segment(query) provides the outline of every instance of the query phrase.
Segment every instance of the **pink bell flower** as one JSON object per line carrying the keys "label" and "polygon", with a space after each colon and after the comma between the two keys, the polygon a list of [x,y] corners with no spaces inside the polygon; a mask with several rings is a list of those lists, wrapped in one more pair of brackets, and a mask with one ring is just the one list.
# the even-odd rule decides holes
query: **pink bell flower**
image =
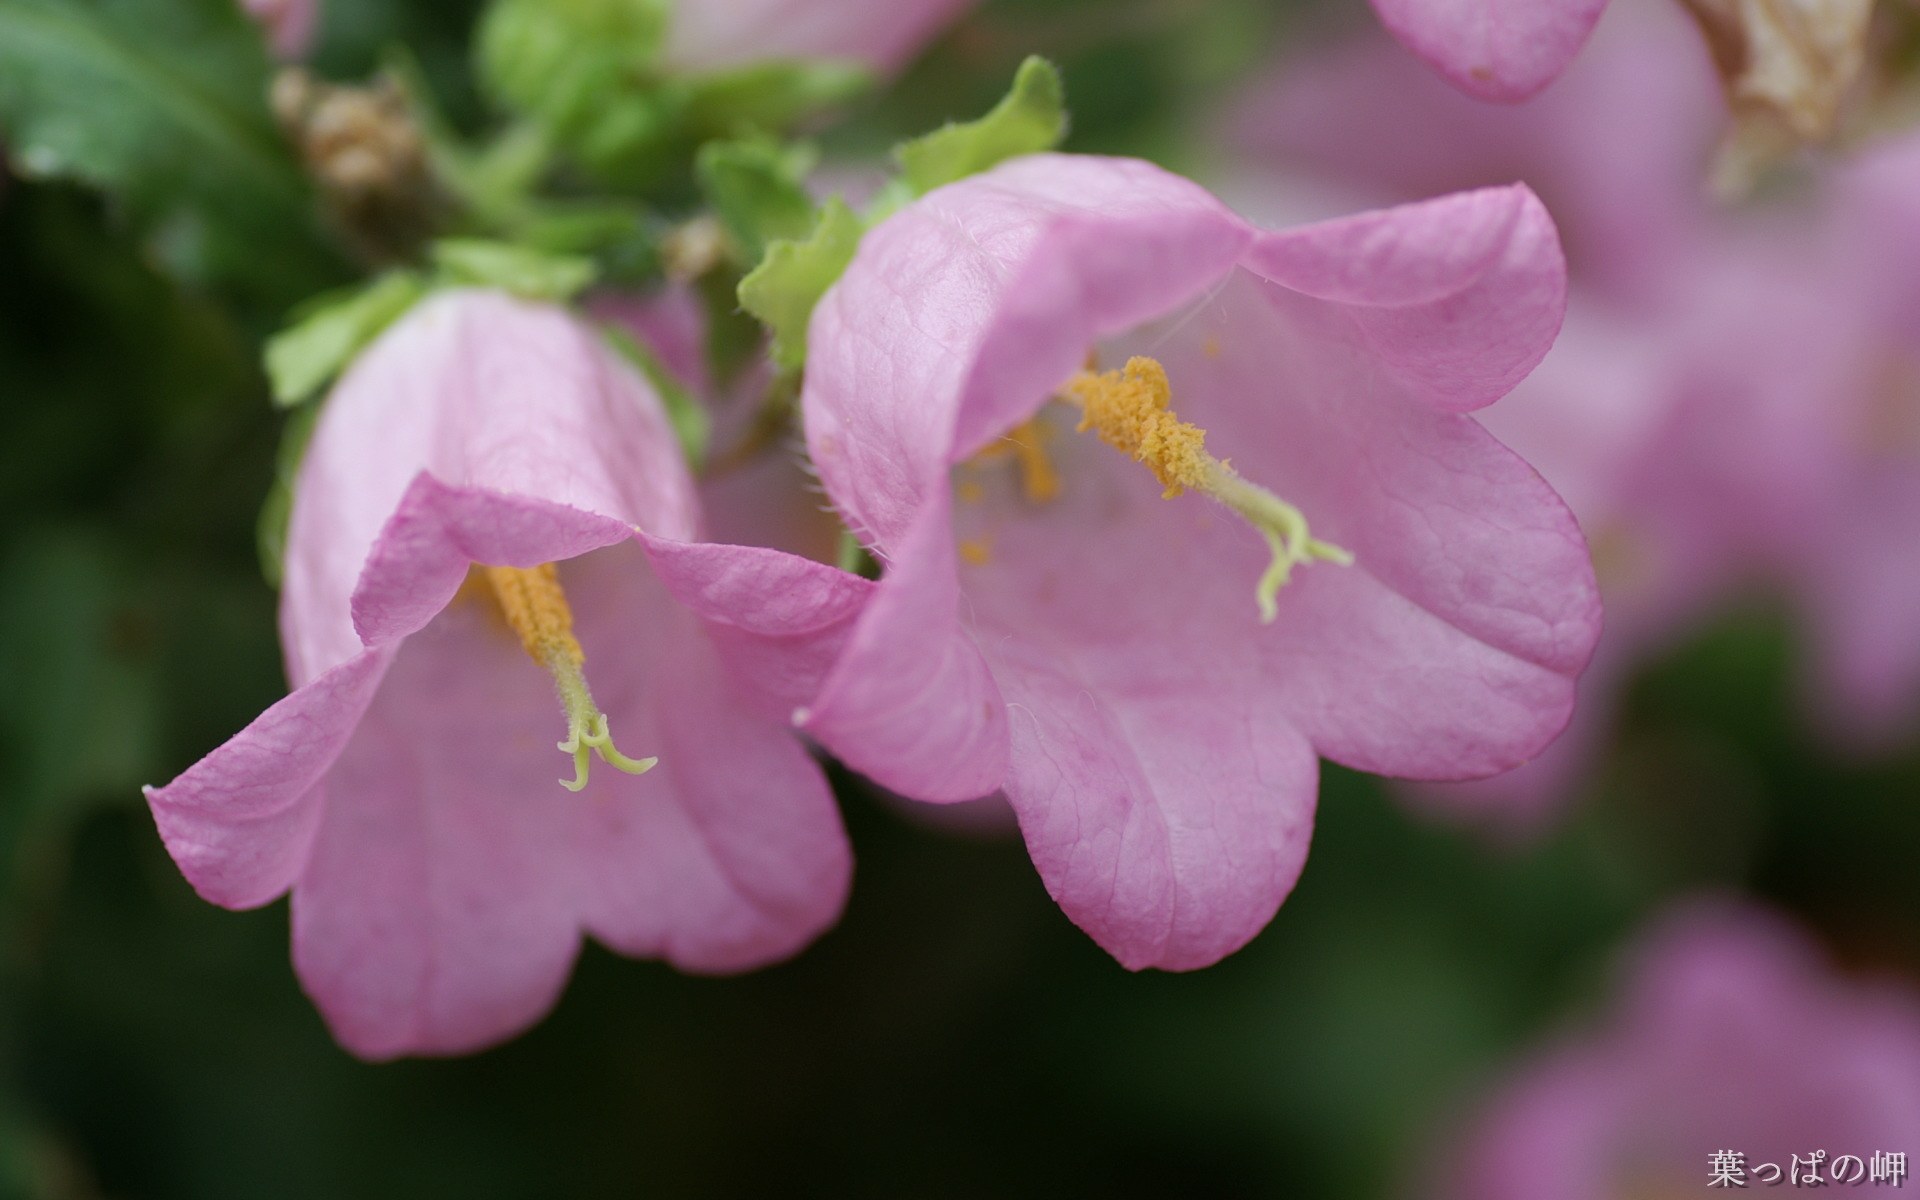
{"label": "pink bell flower", "polygon": [[1071,917],[1128,967],[1199,968],[1240,947],[1268,921],[1293,885],[1307,852],[1320,755],[1363,770],[1436,779],[1491,775],[1534,756],[1563,728],[1600,619],[1587,548],[1567,509],[1537,475],[1466,415],[1503,395],[1541,359],[1561,322],[1565,272],[1551,221],[1526,188],[1496,188],[1284,231],[1255,230],[1198,186],[1141,161],[1039,154],[935,191],[876,227],[812,317],[803,407],[807,443],[831,501],[887,568],[840,661],[797,720],[852,767],[910,798],[951,802],[1005,789],[1046,886]]}
{"label": "pink bell flower", "polygon": [[1881,146],[1820,184],[1741,209],[1713,203],[1703,178],[1727,105],[1711,84],[1704,51],[1673,4],[1613,5],[1580,60],[1550,93],[1519,109],[1490,108],[1450,92],[1379,36],[1315,48],[1283,66],[1235,113],[1228,136],[1243,171],[1232,192],[1251,213],[1298,210],[1298,196],[1333,190],[1375,203],[1520,177],[1540,190],[1567,241],[1574,289],[1566,331],[1540,369],[1485,421],[1566,496],[1595,544],[1609,623],[1573,729],[1542,757],[1498,780],[1414,789],[1420,803],[1520,830],[1540,827],[1591,775],[1631,668],[1693,632],[1719,608],[1760,584],[1787,591],[1810,632],[1809,707],[1846,742],[1877,750],[1920,731],[1920,568],[1905,547],[1920,516],[1920,324],[1910,282],[1919,270],[1920,140]]}
{"label": "pink bell flower", "polygon": [[560,310],[485,292],[452,292],[422,303],[365,352],[328,399],[299,474],[288,542],[280,624],[293,693],[149,799],[168,852],[204,899],[234,909],[257,907],[291,890],[294,960],[300,978],[342,1045],[367,1058],[468,1052],[519,1033],[556,1002],[585,933],[624,955],[662,958],[689,972],[738,972],[792,955],[836,919],[848,888],[850,853],[823,774],[780,718],[812,690],[870,584],[826,567],[768,550],[698,544],[701,516],[679,449],[653,391],[587,326]]}
{"label": "pink bell flower", "polygon": [[1666,918],[1631,954],[1620,994],[1601,1023],[1563,1038],[1498,1088],[1468,1134],[1444,1183],[1421,1191],[1453,1200],[1605,1200],[1612,1197],[1718,1194],[1717,1189],[1822,1186],[1868,1191],[1874,1154],[1912,1154],[1911,1140],[1920,1128],[1920,1000],[1897,987],[1836,976],[1803,933],[1768,914],[1728,902],[1698,903]]}

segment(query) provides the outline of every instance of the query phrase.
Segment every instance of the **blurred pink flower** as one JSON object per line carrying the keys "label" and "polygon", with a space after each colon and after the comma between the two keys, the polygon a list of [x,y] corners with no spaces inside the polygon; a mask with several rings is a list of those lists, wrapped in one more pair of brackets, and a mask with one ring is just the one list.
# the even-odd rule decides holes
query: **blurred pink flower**
{"label": "blurred pink flower", "polygon": [[1608,0],[1372,0],[1385,27],[1461,90],[1482,99],[1512,103],[1527,99],[1554,80],[1579,51],[1606,6]]}
{"label": "blurred pink flower", "polygon": [[[780,719],[816,682],[869,584],[819,565],[764,550],[697,544],[699,508],[655,394],[585,326],[560,310],[476,291],[426,301],[368,350],[329,398],[298,478],[280,616],[293,694],[149,799],[166,847],[201,896],[231,909],[263,905],[291,888],[295,968],[340,1042],[366,1058],[465,1052],[511,1036],[542,1016],[563,986],[584,931],[618,951],[708,973],[745,969],[793,954],[837,917],[848,886],[850,854],[824,777]],[[610,743],[659,755],[643,776]],[[561,767],[578,768],[585,789],[573,795],[555,783]],[[599,746],[607,763],[585,779],[589,749]],[[565,726],[576,763],[552,750]]]}
{"label": "blurred pink flower", "polygon": [[311,50],[319,19],[320,0],[241,0],[244,9],[261,27],[275,56],[284,60],[303,59]]}
{"label": "blurred pink flower", "polygon": [[[1487,427],[1539,468],[1572,505],[1592,540],[1609,622],[1571,733],[1527,767],[1491,781],[1412,789],[1418,803],[1524,830],[1546,822],[1593,768],[1630,668],[1692,630],[1717,607],[1760,582],[1790,585],[1816,634],[1815,695],[1855,736],[1913,729],[1920,691],[1920,569],[1890,543],[1915,528],[1909,491],[1860,455],[1861,404],[1893,385],[1895,408],[1913,415],[1920,390],[1886,367],[1900,356],[1874,350],[1872,329],[1904,304],[1884,284],[1914,273],[1888,267],[1920,215],[1920,191],[1880,156],[1845,177],[1853,182],[1734,210],[1710,202],[1703,176],[1725,105],[1711,83],[1704,52],[1673,5],[1613,4],[1586,52],[1551,93],[1521,109],[1493,109],[1449,93],[1378,38],[1318,49],[1281,68],[1232,119],[1229,141],[1273,164],[1264,176],[1238,179],[1233,192],[1249,212],[1290,211],[1331,187],[1370,203],[1520,177],[1539,189],[1567,240],[1572,287],[1567,329],[1540,369],[1485,419]],[[1838,190],[1886,217],[1847,216],[1831,194]],[[1834,227],[1854,230],[1854,253],[1837,250]]]}
{"label": "blurred pink flower", "polygon": [[1814,676],[1835,734],[1867,749],[1912,740],[1920,731],[1920,378],[1920,136],[1909,135],[1867,153],[1836,180],[1826,196],[1827,250],[1821,261],[1833,265],[1831,285],[1815,299],[1835,322],[1850,320],[1858,351],[1847,377],[1808,400],[1818,432],[1826,436],[1831,475],[1810,522],[1815,532],[1797,546],[1794,577],[1806,602],[1816,646]]}
{"label": "blurred pink flower", "polygon": [[[1539,361],[1560,323],[1565,275],[1551,222],[1526,188],[1491,189],[1279,232],[1254,229],[1196,185],[1140,161],[1042,154],[935,191],[873,230],[813,316],[803,407],[808,444],[830,498],[888,569],[821,694],[797,719],[850,765],[909,797],[948,802],[1006,789],[1042,878],[1068,914],[1128,967],[1198,968],[1240,947],[1270,919],[1304,863],[1317,784],[1317,755],[1385,774],[1456,778],[1499,772],[1535,754],[1564,726],[1599,616],[1585,545],[1565,508],[1533,471],[1465,415],[1501,397]],[[1294,569],[1261,623],[1274,569]],[[1102,373],[1087,363],[1092,347],[1125,370]]]}
{"label": "blurred pink flower", "polygon": [[682,71],[713,71],[742,67],[769,60],[814,59],[859,61],[885,74],[898,69],[978,0],[674,0],[664,59]]}
{"label": "blurred pink flower", "polygon": [[1474,1126],[1445,1185],[1420,1190],[1460,1200],[1611,1200],[1615,1197],[1707,1194],[1710,1156],[1719,1151],[1741,1152],[1749,1165],[1776,1163],[1786,1175],[1795,1154],[1805,1162],[1816,1150],[1866,1159],[1875,1151],[1912,1153],[1920,1121],[1920,1002],[1903,988],[1839,979],[1804,935],[1772,916],[1729,902],[1699,902],[1667,917],[1631,954],[1617,1000],[1597,1027],[1565,1037],[1500,1086]]}

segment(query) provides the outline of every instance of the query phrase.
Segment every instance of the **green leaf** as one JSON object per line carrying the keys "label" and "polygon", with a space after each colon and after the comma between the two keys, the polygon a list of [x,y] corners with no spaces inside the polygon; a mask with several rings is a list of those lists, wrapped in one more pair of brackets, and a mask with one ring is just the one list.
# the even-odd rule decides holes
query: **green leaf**
{"label": "green leaf", "polygon": [[742,307],[761,321],[772,333],[771,357],[781,369],[798,369],[805,361],[808,324],[817,302],[850,263],[864,230],[860,219],[838,198],[828,201],[811,236],[805,241],[783,240],[772,243],[762,263],[739,283],[738,295]]}
{"label": "green leaf", "polygon": [[392,272],[360,288],[323,297],[306,307],[294,324],[269,339],[265,349],[265,364],[276,406],[292,407],[314,396],[350,363],[360,351],[421,298],[427,288],[423,278],[411,272]]}
{"label": "green leaf", "polygon": [[954,123],[897,147],[895,156],[913,193],[920,194],[988,169],[1007,159],[1054,148],[1064,139],[1068,123],[1062,82],[1057,67],[1036,55],[1024,60],[1007,95],[988,114],[972,122]]}
{"label": "green leaf", "polygon": [[591,127],[608,103],[650,74],[664,40],[669,14],[665,0],[494,0],[483,18],[476,42],[480,79],[494,97],[516,112],[541,120],[552,129],[574,136]]}
{"label": "green leaf", "polygon": [[484,16],[476,43],[480,78],[489,93],[504,107],[539,127],[550,146],[571,153],[596,173],[621,178],[637,170],[627,160],[646,157],[648,149],[679,127],[681,96],[660,91],[656,64],[670,15],[667,0],[495,0]]}
{"label": "green leaf", "polygon": [[816,207],[802,184],[817,162],[817,153],[805,146],[784,146],[768,137],[709,143],[702,147],[696,161],[696,170],[703,192],[750,264],[763,259],[768,242],[778,239],[805,238],[814,226]]}
{"label": "green leaf", "polygon": [[602,324],[600,328],[604,338],[645,376],[660,398],[689,464],[697,469],[705,460],[710,445],[711,421],[705,408],[645,345],[625,330],[613,325]]}
{"label": "green leaf", "polygon": [[275,129],[266,105],[270,71],[259,33],[232,0],[0,0],[0,137],[17,171],[31,178],[67,178],[107,191],[137,228],[152,236],[162,261],[190,279],[240,283],[282,304],[291,288],[307,289],[338,268],[319,238],[310,195],[295,158]]}
{"label": "green leaf", "polygon": [[527,299],[550,301],[566,301],[596,281],[597,268],[590,259],[566,255],[558,255],[508,243],[474,239],[447,239],[434,242],[431,256],[445,284],[497,288]]}
{"label": "green leaf", "polygon": [[870,91],[875,80],[871,71],[859,63],[829,61],[774,61],[686,79],[686,120],[692,129],[707,136],[735,136],[743,130],[785,130],[807,116],[848,102]]}

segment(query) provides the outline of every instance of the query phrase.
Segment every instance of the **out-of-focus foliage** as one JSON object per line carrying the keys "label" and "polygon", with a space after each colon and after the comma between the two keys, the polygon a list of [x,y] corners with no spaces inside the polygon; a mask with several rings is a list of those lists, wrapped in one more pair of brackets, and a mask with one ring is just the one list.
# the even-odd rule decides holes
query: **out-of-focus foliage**
{"label": "out-of-focus foliage", "polygon": [[307,186],[266,111],[268,66],[258,32],[228,0],[7,0],[0,4],[0,127],[7,129],[9,158],[29,178],[77,180],[103,189],[166,262],[188,279],[230,286],[251,299],[285,304],[329,268],[329,256],[314,227]]}

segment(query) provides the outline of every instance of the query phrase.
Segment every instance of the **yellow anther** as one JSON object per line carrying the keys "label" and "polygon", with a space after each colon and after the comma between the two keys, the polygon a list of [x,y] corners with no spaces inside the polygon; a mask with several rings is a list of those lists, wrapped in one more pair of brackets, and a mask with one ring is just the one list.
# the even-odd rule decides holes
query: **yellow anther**
{"label": "yellow anther", "polygon": [[1205,433],[1199,427],[1179,420],[1170,410],[1171,390],[1165,370],[1156,359],[1138,356],[1130,358],[1122,370],[1096,374],[1082,370],[1066,383],[1064,392],[1083,409],[1078,431],[1095,430],[1103,441],[1149,467],[1163,487],[1165,498],[1175,498],[1187,488],[1204,489],[1212,457],[1205,452]]}
{"label": "yellow anther", "polygon": [[1273,559],[1256,584],[1256,600],[1264,623],[1277,617],[1276,596],[1296,565],[1319,560],[1350,566],[1354,557],[1341,547],[1313,538],[1301,510],[1246,479],[1205,450],[1205,432],[1197,426],[1179,420],[1171,410],[1171,387],[1163,366],[1151,357],[1135,356],[1119,372],[1079,372],[1062,387],[1061,398],[1082,408],[1081,431],[1094,430],[1107,443],[1146,465],[1163,487],[1163,498],[1173,499],[1190,487],[1211,496],[1250,523],[1267,543]]}
{"label": "yellow anther", "polygon": [[555,658],[567,659],[577,666],[584,665],[584,653],[572,631],[572,614],[558,579],[557,564],[549,563],[531,569],[491,566],[482,569],[509,626],[519,638],[528,655],[542,666],[549,666]]}
{"label": "yellow anther", "polygon": [[991,540],[985,537],[960,540],[957,547],[960,556],[966,563],[976,566],[986,565],[991,559]]}
{"label": "yellow anther", "polygon": [[1042,504],[1057,498],[1061,490],[1060,476],[1045,448],[1045,443],[1052,435],[1052,429],[1040,418],[1034,418],[1011,430],[1000,440],[984,448],[973,457],[975,462],[990,462],[1010,456],[1014,458],[1020,474],[1023,495],[1030,502]]}
{"label": "yellow anther", "polygon": [[568,737],[556,747],[574,759],[575,777],[560,783],[575,793],[586,787],[591,758],[595,755],[622,772],[642,774],[657,763],[657,757],[636,760],[623,755],[613,744],[606,717],[593,700],[584,675],[585,654],[573,632],[573,616],[559,581],[556,563],[532,568],[485,566],[481,572],[505,620],[531,658],[551,674],[568,721]]}

